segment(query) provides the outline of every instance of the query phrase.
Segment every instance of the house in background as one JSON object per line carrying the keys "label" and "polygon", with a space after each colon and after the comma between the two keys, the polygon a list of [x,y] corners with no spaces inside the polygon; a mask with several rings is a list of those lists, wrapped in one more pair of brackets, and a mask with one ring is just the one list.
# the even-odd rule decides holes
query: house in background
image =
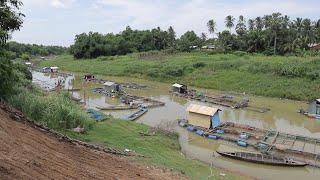
{"label": "house in background", "polygon": [[187,108],[188,116],[188,123],[194,126],[196,126],[205,128],[209,128],[211,129],[216,127],[220,125],[221,123],[219,113],[220,109],[218,108],[211,107],[194,104],[192,104]]}
{"label": "house in background", "polygon": [[57,73],[59,70],[59,68],[57,67],[50,67],[51,71],[51,73]]}
{"label": "house in background", "polygon": [[315,117],[320,117],[320,99],[317,99],[315,100],[311,102],[310,101],[308,112],[308,116]]}
{"label": "house in background", "polygon": [[120,85],[114,82],[108,81],[106,82],[105,82],[103,86],[104,86],[104,90],[108,92],[120,92],[121,90],[121,89]]}
{"label": "house in background", "polygon": [[84,75],[84,79],[87,81],[95,80],[95,76],[91,74],[86,74],[88,75]]}
{"label": "house in background", "polygon": [[172,85],[172,90],[173,92],[177,92],[182,94],[187,93],[187,86],[186,85],[180,84],[179,84],[176,83]]}

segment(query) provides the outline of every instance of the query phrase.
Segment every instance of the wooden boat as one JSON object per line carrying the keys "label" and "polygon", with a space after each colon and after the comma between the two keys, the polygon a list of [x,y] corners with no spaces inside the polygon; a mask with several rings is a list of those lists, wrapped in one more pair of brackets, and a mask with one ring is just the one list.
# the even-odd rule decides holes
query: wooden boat
{"label": "wooden boat", "polygon": [[225,152],[215,151],[220,155],[235,159],[251,162],[256,163],[272,165],[285,166],[306,166],[307,164],[303,162],[297,161],[289,158],[283,157],[279,157],[271,155],[267,155],[254,153],[242,152]]}
{"label": "wooden boat", "polygon": [[99,106],[95,108],[98,108],[96,109],[103,110],[127,110],[134,109],[138,109],[138,106],[116,106],[102,107]]}
{"label": "wooden boat", "polygon": [[148,110],[147,108],[140,108],[142,109],[138,109],[140,110],[131,115],[126,118],[126,120],[133,121],[137,119],[146,113]]}
{"label": "wooden boat", "polygon": [[73,101],[80,102],[81,100],[82,99],[74,96],[71,96],[71,98]]}

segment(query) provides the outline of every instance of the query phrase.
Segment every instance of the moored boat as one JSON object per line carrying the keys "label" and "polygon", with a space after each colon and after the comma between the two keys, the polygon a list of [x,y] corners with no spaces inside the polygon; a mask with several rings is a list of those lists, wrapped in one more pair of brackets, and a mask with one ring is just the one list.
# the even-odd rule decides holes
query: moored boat
{"label": "moored boat", "polygon": [[279,157],[271,155],[260,154],[256,153],[240,152],[225,152],[215,151],[219,154],[223,156],[235,159],[251,162],[256,163],[272,165],[285,166],[305,166],[308,164],[303,162],[297,161],[293,159],[285,157]]}
{"label": "moored boat", "polygon": [[138,109],[140,110],[131,115],[126,118],[126,120],[131,121],[133,121],[137,119],[146,113],[148,110],[148,109],[144,107],[140,109]]}
{"label": "moored boat", "polygon": [[134,109],[138,109],[138,106],[116,106],[102,107],[99,106],[95,108],[98,108],[96,109],[103,110],[127,110]]}

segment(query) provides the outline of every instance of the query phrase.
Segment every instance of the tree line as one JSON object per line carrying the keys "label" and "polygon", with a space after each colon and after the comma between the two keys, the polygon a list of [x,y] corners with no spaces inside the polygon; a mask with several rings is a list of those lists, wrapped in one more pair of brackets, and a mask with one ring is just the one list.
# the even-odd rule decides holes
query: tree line
{"label": "tree line", "polygon": [[20,58],[26,59],[31,57],[29,56],[40,56],[59,55],[67,52],[67,48],[66,47],[56,46],[48,46],[33,44],[25,44],[12,41],[13,42],[9,42],[4,46],[4,50],[5,48],[7,56],[11,59]]}
{"label": "tree line", "polygon": [[216,32],[217,27],[215,20],[209,20],[207,24],[209,34],[213,35],[210,39],[206,33],[202,33],[199,37],[194,31],[187,31],[178,39],[174,30],[171,26],[167,30],[163,30],[159,27],[151,30],[132,30],[129,25],[124,31],[117,34],[110,33],[105,35],[97,32],[83,33],[75,36],[75,42],[70,51],[76,58],[95,58],[99,56],[104,56],[123,55],[128,53],[155,50],[190,51],[201,47],[205,45],[210,45],[216,49],[214,50],[219,52],[242,51],[252,53],[263,53],[268,55],[275,54],[279,55],[290,54],[296,54],[308,50],[310,44],[320,42],[320,20],[313,21],[308,18],[298,18],[291,20],[289,16],[278,13],[273,14],[246,20],[244,16],[240,15],[237,19],[230,15],[225,18],[225,25],[227,29],[220,32]]}
{"label": "tree line", "polygon": [[[246,20],[248,19],[241,15],[237,19],[230,15],[225,18],[225,25],[228,30],[226,30],[217,33],[216,45],[225,51],[242,51],[259,53],[263,53],[268,55],[273,54],[283,55],[290,53],[294,54],[305,50],[309,50],[309,45],[311,44],[320,42],[320,19],[316,20],[312,20],[308,18],[298,18],[291,20],[289,16],[278,13],[273,13],[273,14]],[[210,33],[215,33],[216,25],[214,20],[210,20],[207,24]]]}

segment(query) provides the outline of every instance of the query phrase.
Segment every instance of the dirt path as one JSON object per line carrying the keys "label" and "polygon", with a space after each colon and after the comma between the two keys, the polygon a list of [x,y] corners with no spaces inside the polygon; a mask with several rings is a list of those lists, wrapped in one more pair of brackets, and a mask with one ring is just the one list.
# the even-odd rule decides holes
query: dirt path
{"label": "dirt path", "polygon": [[0,108],[0,179],[186,179],[181,175],[170,171],[152,167],[147,168],[146,166],[138,165],[131,162],[125,157],[94,150],[80,145],[76,145],[59,139],[32,127],[25,121],[18,122],[12,119],[12,115]]}

